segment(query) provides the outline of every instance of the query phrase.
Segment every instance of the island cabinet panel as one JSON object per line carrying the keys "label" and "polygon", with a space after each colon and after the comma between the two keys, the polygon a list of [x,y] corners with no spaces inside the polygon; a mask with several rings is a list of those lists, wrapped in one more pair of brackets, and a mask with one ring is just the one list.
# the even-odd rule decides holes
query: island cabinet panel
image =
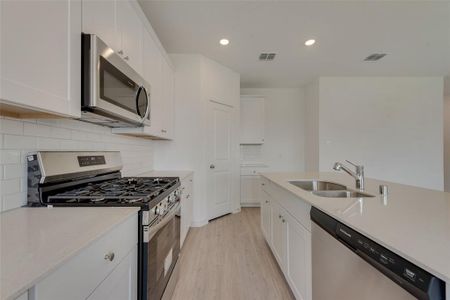
{"label": "island cabinet panel", "polygon": [[272,251],[296,299],[305,300],[312,300],[312,280],[311,257],[311,231],[309,215],[311,206],[307,203],[285,191],[268,180],[264,176],[261,180],[262,191],[261,204],[261,226],[264,236]]}

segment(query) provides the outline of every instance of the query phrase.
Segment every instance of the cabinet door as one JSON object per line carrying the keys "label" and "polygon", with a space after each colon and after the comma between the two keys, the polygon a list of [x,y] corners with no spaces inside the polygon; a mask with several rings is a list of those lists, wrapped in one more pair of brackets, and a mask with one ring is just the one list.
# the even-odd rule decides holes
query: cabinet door
{"label": "cabinet door", "polygon": [[132,250],[108,276],[94,291],[88,298],[90,300],[133,300],[137,299],[137,245]]}
{"label": "cabinet door", "polygon": [[116,51],[120,51],[120,36],[117,30],[116,5],[116,1],[114,0],[107,1],[101,0],[83,0],[82,5],[82,29],[84,33],[95,34],[109,46]]}
{"label": "cabinet door", "polygon": [[312,275],[311,264],[311,233],[294,219],[291,215],[286,214],[285,218],[287,226],[286,225],[287,233],[287,255],[285,275],[290,287],[297,299],[304,300],[311,300],[311,279]]}
{"label": "cabinet door", "polygon": [[260,194],[259,191],[260,189],[259,176],[255,176],[253,175],[251,176],[241,176],[241,204],[245,206],[254,206],[258,204],[260,202],[258,198]]}
{"label": "cabinet door", "polygon": [[26,0],[22,1],[0,1],[2,13],[0,26],[1,34],[0,81],[1,91],[0,98],[9,103],[33,109],[71,117],[80,117],[81,77],[81,2],[67,0],[55,1],[47,0],[39,1]]}
{"label": "cabinet door", "polygon": [[283,270],[285,269],[286,251],[286,222],[283,215],[284,211],[279,204],[275,201],[271,201],[272,215],[271,213],[272,219],[271,217],[272,223],[272,250],[275,257],[278,262],[281,269]]}
{"label": "cabinet door", "polygon": [[148,32],[144,30],[143,48],[144,60],[143,64],[144,68],[144,78],[150,83],[151,89],[151,93],[150,102],[151,106],[150,117],[150,124],[149,133],[156,136],[160,136],[162,133],[164,118],[163,88],[162,69],[163,56]]}
{"label": "cabinet door", "polygon": [[142,74],[142,59],[143,61],[142,52],[143,46],[142,42],[143,38],[143,25],[140,19],[130,1],[121,0],[123,1],[117,1],[117,15],[118,21],[117,23],[121,41],[121,49],[124,60],[128,62],[132,68],[140,74]]}
{"label": "cabinet door", "polygon": [[163,97],[164,109],[163,118],[164,116],[163,125],[163,136],[168,139],[173,138],[174,130],[174,72],[173,70],[166,60],[163,60]]}
{"label": "cabinet door", "polygon": [[272,239],[271,232],[271,206],[270,195],[265,192],[266,191],[261,191],[261,225],[262,231],[265,237],[267,242],[270,244]]}
{"label": "cabinet door", "polygon": [[264,129],[265,109],[264,98],[260,97],[241,96],[240,112],[241,120],[240,127],[241,125],[241,131],[240,144],[264,144]]}

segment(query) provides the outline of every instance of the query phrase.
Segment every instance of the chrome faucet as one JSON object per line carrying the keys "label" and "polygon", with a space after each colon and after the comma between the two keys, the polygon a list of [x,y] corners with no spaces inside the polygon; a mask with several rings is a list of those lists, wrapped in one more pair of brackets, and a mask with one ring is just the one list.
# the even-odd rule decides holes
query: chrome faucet
{"label": "chrome faucet", "polygon": [[351,170],[343,164],[339,162],[336,162],[333,167],[334,170],[339,171],[343,170],[351,176],[356,180],[356,188],[361,189],[359,190],[364,190],[364,166],[360,165],[357,165],[347,160],[345,161],[352,165],[356,168],[355,172]]}

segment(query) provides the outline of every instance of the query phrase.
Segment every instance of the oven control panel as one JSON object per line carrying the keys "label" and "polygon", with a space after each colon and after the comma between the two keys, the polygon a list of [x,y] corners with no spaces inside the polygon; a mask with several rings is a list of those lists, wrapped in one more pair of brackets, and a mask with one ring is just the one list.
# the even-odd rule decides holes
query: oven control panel
{"label": "oven control panel", "polygon": [[150,222],[152,222],[159,218],[163,217],[166,213],[170,211],[170,210],[180,199],[179,192],[179,188],[171,193],[150,210]]}

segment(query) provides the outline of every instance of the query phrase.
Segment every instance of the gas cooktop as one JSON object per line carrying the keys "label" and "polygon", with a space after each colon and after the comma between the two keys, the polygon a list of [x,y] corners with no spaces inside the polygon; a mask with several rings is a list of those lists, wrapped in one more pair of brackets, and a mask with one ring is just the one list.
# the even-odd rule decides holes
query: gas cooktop
{"label": "gas cooktop", "polygon": [[89,183],[48,197],[48,204],[57,203],[76,204],[74,203],[87,204],[134,204],[138,205],[147,203],[156,198],[177,184],[178,178],[165,177],[163,178],[129,177],[124,177],[97,183]]}

